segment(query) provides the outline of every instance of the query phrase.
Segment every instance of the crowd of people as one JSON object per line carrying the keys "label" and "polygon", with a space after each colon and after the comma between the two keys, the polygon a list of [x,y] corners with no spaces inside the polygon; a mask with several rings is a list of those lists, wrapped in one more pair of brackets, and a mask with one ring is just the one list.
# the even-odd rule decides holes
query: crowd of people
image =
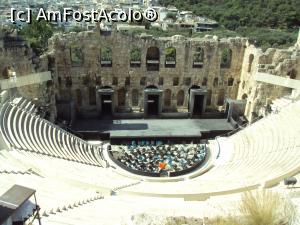
{"label": "crowd of people", "polygon": [[192,167],[199,163],[204,161],[207,153],[205,144],[192,144],[170,145],[166,145],[160,144],[156,146],[144,145],[114,146],[113,150],[113,154],[116,159],[129,168],[140,171],[154,173],[160,173],[164,171],[169,172],[175,172],[184,170]]}

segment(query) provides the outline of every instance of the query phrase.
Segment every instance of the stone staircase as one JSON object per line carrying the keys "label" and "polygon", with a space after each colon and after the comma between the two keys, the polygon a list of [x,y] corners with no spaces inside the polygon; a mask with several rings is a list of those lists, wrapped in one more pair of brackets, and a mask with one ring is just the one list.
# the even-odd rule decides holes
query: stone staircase
{"label": "stone staircase", "polygon": [[137,185],[141,183],[141,181],[137,181],[139,182],[136,182],[120,186],[113,189],[112,190],[112,191],[115,195],[116,192],[121,190],[122,189],[126,189],[124,188],[131,187]]}
{"label": "stone staircase", "polygon": [[278,113],[283,108],[290,104],[294,101],[294,99],[288,96],[284,96],[284,97],[276,99],[272,102],[271,107],[273,113]]}
{"label": "stone staircase", "polygon": [[65,204],[56,208],[57,209],[51,208],[53,209],[43,211],[41,217],[49,217],[49,216],[57,214],[62,213],[65,211],[68,211],[81,206],[91,203],[95,201],[100,200],[104,198],[102,195],[97,194],[96,196],[88,198],[86,198],[81,201],[76,201],[72,203],[68,204]]}

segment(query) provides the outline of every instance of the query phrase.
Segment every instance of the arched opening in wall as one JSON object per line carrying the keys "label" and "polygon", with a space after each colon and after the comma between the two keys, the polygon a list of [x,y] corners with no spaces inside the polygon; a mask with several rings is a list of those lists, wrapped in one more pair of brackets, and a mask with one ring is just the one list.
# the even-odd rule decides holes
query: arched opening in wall
{"label": "arched opening in wall", "polygon": [[225,95],[225,90],[224,89],[220,89],[218,94],[218,98],[217,105],[219,106],[223,106],[224,105]]}
{"label": "arched opening in wall", "polygon": [[230,77],[229,79],[228,77],[228,86],[233,86],[234,82],[234,78]]}
{"label": "arched opening in wall", "polygon": [[245,92],[242,96],[243,101],[244,100],[247,100],[248,96]]}
{"label": "arched opening in wall", "polygon": [[287,75],[288,75],[290,79],[296,79],[297,75],[297,71],[293,68],[294,69],[290,69],[287,73]]}
{"label": "arched opening in wall", "polygon": [[60,76],[58,76],[58,85],[61,86],[62,82],[62,80]]}
{"label": "arched opening in wall", "polygon": [[100,76],[97,76],[96,79],[96,85],[97,85],[101,86],[102,84],[102,80]]}
{"label": "arched opening in wall", "polygon": [[218,86],[218,77],[215,77],[213,81],[213,86],[216,87]]}
{"label": "arched opening in wall", "polygon": [[76,44],[71,44],[70,49],[70,55],[71,61],[71,65],[75,67],[76,66],[82,66],[83,62],[83,54],[82,50],[80,46]]}
{"label": "arched opening in wall", "polygon": [[101,67],[112,67],[112,52],[111,48],[107,47],[103,47],[102,49],[101,47],[100,56],[100,61]]}
{"label": "arched opening in wall", "polygon": [[163,77],[159,77],[158,85],[161,86],[165,85],[164,84],[164,78]]}
{"label": "arched opening in wall", "polygon": [[117,91],[118,101],[118,106],[121,107],[125,106],[126,93],[125,88],[121,88]]}
{"label": "arched opening in wall", "polygon": [[4,79],[8,79],[9,77],[9,67],[5,67],[2,72],[2,76]]}
{"label": "arched opening in wall", "polygon": [[177,106],[183,106],[184,102],[184,91],[183,90],[179,90],[179,92],[177,94]]}
{"label": "arched opening in wall", "polygon": [[168,68],[175,68],[176,66],[176,49],[173,47],[169,47],[165,49],[165,67]]}
{"label": "arched opening in wall", "polygon": [[90,87],[89,90],[89,104],[92,105],[96,105],[96,88],[94,87]]}
{"label": "arched opening in wall", "polygon": [[117,77],[113,77],[112,80],[112,85],[117,86],[118,84],[118,78]]}
{"label": "arched opening in wall", "polygon": [[184,78],[184,85],[186,86],[190,86],[192,82],[192,81],[191,77],[188,77]]}
{"label": "arched opening in wall", "polygon": [[204,77],[202,81],[202,86],[207,86],[207,80],[208,82],[207,77]]}
{"label": "arched opening in wall", "polygon": [[88,86],[90,82],[90,78],[89,75],[85,75],[87,76],[84,76],[82,81],[83,85],[84,85]]}
{"label": "arched opening in wall", "polygon": [[207,98],[206,105],[210,106],[211,105],[212,95],[212,90],[207,90]]}
{"label": "arched opening in wall", "polygon": [[146,84],[146,77],[141,77],[140,81],[140,85],[143,86],[147,85]]}
{"label": "arched opening in wall", "polygon": [[125,78],[125,86],[130,86],[131,82],[131,80],[129,76]]}
{"label": "arched opening in wall", "polygon": [[137,89],[133,89],[135,90],[132,90],[132,106],[138,106],[139,102],[139,91]]}
{"label": "arched opening in wall", "polygon": [[173,80],[173,86],[178,86],[179,84],[179,77],[174,77]]}
{"label": "arched opening in wall", "polygon": [[197,46],[195,49],[195,51],[193,57],[193,68],[202,68],[204,63],[204,51],[202,47],[201,46]]}
{"label": "arched opening in wall", "polygon": [[78,107],[82,106],[82,94],[80,89],[76,89],[76,98],[77,106],[80,106]]}
{"label": "arched opening in wall", "polygon": [[141,52],[140,48],[136,47],[135,47],[131,50],[130,55],[130,67],[140,67],[141,65]]}
{"label": "arched opening in wall", "polygon": [[72,79],[69,75],[67,78],[66,76],[66,82],[65,80],[66,84],[65,82],[66,87],[72,87]]}
{"label": "arched opening in wall", "polygon": [[253,59],[254,61],[254,56],[255,55],[251,54],[249,56],[248,68],[248,72],[250,73],[252,69]]}
{"label": "arched opening in wall", "polygon": [[221,65],[220,63],[221,68],[229,68],[231,67],[232,57],[232,50],[228,48],[227,48],[223,50],[221,56]]}
{"label": "arched opening in wall", "polygon": [[171,101],[172,93],[170,89],[166,89],[164,92],[164,106],[166,107],[170,107],[171,105]]}
{"label": "arched opening in wall", "polygon": [[149,47],[147,51],[146,60],[146,64],[148,72],[149,71],[159,71],[160,55],[159,48],[157,47]]}

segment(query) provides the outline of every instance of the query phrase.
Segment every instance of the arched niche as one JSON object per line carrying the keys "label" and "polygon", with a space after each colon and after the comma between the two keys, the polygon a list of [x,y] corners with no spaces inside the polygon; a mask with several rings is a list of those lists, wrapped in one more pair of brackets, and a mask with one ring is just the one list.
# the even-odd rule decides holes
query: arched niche
{"label": "arched niche", "polygon": [[146,58],[146,62],[147,70],[150,71],[159,71],[160,56],[160,52],[158,47],[149,47],[147,50]]}

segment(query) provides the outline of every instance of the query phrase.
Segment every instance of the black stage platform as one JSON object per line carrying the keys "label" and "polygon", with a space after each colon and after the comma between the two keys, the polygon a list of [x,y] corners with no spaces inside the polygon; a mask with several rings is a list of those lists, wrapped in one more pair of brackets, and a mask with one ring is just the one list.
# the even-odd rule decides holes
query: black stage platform
{"label": "black stage platform", "polygon": [[106,137],[112,141],[116,141],[138,139],[176,139],[185,140],[189,139],[193,140],[211,138],[221,134],[225,133],[234,129],[232,125],[225,119],[141,119],[119,120],[108,120],[86,119],[77,121],[72,125],[71,129],[80,133],[87,139],[102,138]]}

